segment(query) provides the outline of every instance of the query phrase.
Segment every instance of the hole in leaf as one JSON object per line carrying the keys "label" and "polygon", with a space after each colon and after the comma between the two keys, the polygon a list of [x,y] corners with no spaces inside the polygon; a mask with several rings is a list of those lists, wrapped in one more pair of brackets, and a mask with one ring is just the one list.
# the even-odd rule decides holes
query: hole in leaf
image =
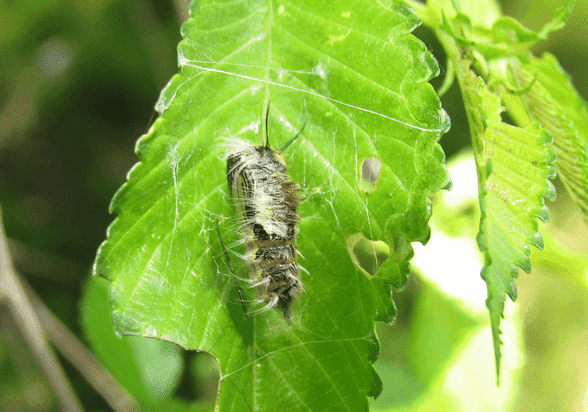
{"label": "hole in leaf", "polygon": [[381,161],[375,158],[367,158],[363,161],[361,173],[362,177],[362,188],[366,193],[370,193],[376,189],[376,183],[380,175],[382,167]]}
{"label": "hole in leaf", "polygon": [[504,110],[500,112],[501,121],[506,124],[516,126],[516,123],[512,117],[507,110]]}
{"label": "hole in leaf", "polygon": [[366,238],[361,232],[350,237],[347,243],[348,251],[353,262],[363,271],[372,276],[375,276],[380,268],[390,256],[390,248],[384,241],[373,241]]}

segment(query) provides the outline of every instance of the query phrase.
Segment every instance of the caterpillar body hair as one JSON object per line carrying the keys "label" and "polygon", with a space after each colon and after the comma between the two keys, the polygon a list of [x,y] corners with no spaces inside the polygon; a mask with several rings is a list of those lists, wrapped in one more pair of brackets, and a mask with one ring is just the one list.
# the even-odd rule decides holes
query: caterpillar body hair
{"label": "caterpillar body hair", "polygon": [[257,289],[262,300],[266,302],[265,309],[277,308],[283,312],[286,320],[290,322],[290,306],[302,288],[297,260],[298,253],[295,244],[298,231],[297,223],[300,219],[296,209],[303,199],[300,194],[300,185],[292,180],[288,174],[285,161],[281,153],[269,147],[269,142],[259,147],[233,137],[225,140],[227,151],[227,180],[233,203],[240,219],[239,232],[246,249],[245,258],[252,283]]}

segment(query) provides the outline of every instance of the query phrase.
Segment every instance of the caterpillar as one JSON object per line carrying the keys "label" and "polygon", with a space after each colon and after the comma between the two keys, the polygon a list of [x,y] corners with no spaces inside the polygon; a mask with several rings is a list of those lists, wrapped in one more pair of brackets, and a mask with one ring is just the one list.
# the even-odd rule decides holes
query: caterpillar
{"label": "caterpillar", "polygon": [[269,144],[268,128],[269,108],[268,104],[265,122],[265,145],[256,146],[236,138],[226,138],[227,154],[227,178],[230,194],[239,219],[239,233],[246,249],[244,257],[248,267],[251,282],[266,305],[262,310],[276,308],[282,311],[286,320],[290,322],[290,306],[302,288],[297,260],[298,253],[295,245],[298,228],[299,215],[296,210],[303,199],[300,194],[300,185],[292,180],[287,173],[286,164],[281,152],[301,134],[304,127],[278,151],[271,148]]}

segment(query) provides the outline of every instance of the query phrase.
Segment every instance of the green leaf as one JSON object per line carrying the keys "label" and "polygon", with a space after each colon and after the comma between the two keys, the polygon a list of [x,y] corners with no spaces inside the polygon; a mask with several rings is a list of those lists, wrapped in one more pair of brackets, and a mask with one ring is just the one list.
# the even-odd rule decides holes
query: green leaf
{"label": "green leaf", "polygon": [[[221,375],[217,410],[276,410],[349,411],[366,410],[368,396],[377,396],[382,386],[372,367],[379,351],[373,321],[392,321],[396,312],[390,297],[392,285],[400,286],[406,281],[412,241],[425,242],[429,237],[430,194],[449,185],[443,154],[437,141],[450,124],[428,79],[438,74],[438,65],[421,42],[409,34],[420,22],[403,2],[369,3],[358,1],[321,2],[301,1],[279,4],[253,0],[225,3],[210,1],[192,2],[190,19],[181,27],[184,39],[178,47],[181,73],[173,77],[156,104],[161,116],[135,148],[141,160],[129,174],[128,182],[117,192],[110,208],[119,214],[98,253],[94,271],[112,281],[113,322],[120,333],[155,337],[175,342],[186,348],[207,351],[217,357]],[[300,272],[305,288],[297,303],[291,325],[275,310],[257,313],[245,320],[238,293],[217,234],[217,221],[238,278],[248,278],[235,230],[237,224],[228,193],[224,138],[234,136],[260,145],[261,114],[269,102],[269,143],[277,149],[307,123],[301,136],[284,153],[291,178],[301,184],[305,200],[298,209],[301,217],[297,247],[301,254],[299,262],[309,273]],[[388,246],[389,255],[374,276],[355,264],[348,248],[349,239],[359,234]],[[379,159],[382,168],[368,195],[362,188],[362,166],[365,159]],[[255,291],[244,287],[245,299],[256,300]],[[248,303],[250,312],[260,306]]]}
{"label": "green leaf", "polygon": [[517,299],[514,279],[518,273],[518,266],[529,273],[531,266],[529,244],[541,249],[543,244],[535,218],[547,221],[550,213],[544,203],[544,198],[555,199],[555,191],[548,179],[555,177],[555,169],[550,165],[556,160],[556,154],[549,146],[553,139],[549,132],[535,122],[521,128],[502,123],[500,116],[502,109],[499,98],[491,92],[482,79],[474,75],[468,68],[468,62],[463,61],[460,68],[462,88],[474,143],[478,173],[481,216],[478,243],[484,254],[485,265],[481,274],[487,284],[488,292],[487,306],[490,313],[498,379],[500,367],[500,323],[507,294],[513,300]]}
{"label": "green leaf", "polygon": [[[543,198],[555,198],[555,191],[545,180],[554,176],[554,170],[548,165],[556,160],[554,152],[546,148],[551,135],[555,136],[555,148],[560,158],[557,170],[586,217],[588,200],[587,179],[587,126],[586,104],[578,95],[565,74],[553,59],[547,64],[549,58],[537,59],[529,52],[532,46],[551,32],[562,27],[571,11],[574,1],[568,1],[559,9],[555,18],[538,33],[531,31],[512,18],[502,16],[494,10],[487,21],[467,9],[473,5],[484,11],[477,1],[461,2],[462,14],[448,13],[449,0],[437,0],[418,10],[435,30],[456,70],[468,116],[476,158],[482,214],[478,241],[485,254],[486,265],[482,274],[488,286],[489,297],[487,301],[491,317],[497,372],[500,368],[500,322],[507,294],[515,300],[516,292],[513,278],[517,276],[519,267],[530,271],[529,243],[541,247],[542,243],[534,218],[549,219],[548,209],[543,205]],[[507,106],[509,115],[521,128],[515,128],[500,122],[501,105]],[[435,17],[433,7],[442,7],[445,14]],[[476,79],[473,72],[483,77]]]}
{"label": "green leaf", "polygon": [[547,39],[548,35],[552,32],[563,28],[574,6],[575,0],[568,0],[565,5],[558,9],[554,18],[543,27],[541,31],[537,33],[525,27],[519,22],[511,17],[505,16],[500,18],[495,21],[492,27],[493,37],[494,42],[499,43],[509,43],[515,52],[517,43],[522,44],[527,44],[527,48],[532,47],[537,41]]}
{"label": "green leaf", "polygon": [[[447,0],[438,0],[427,3],[427,8],[418,8],[420,14],[428,25],[435,29],[442,29],[451,36],[458,47],[467,48],[470,54],[478,54],[487,60],[507,57],[518,55],[525,59],[531,56],[529,51],[538,41],[547,39],[548,34],[563,27],[573,7],[574,0],[569,0],[562,8],[558,9],[556,16],[539,33],[527,28],[515,19],[508,16],[501,16],[499,10],[489,11],[477,2],[463,2],[467,10],[463,12],[449,11],[451,2]],[[470,9],[472,6],[484,12],[482,18],[476,12]]]}
{"label": "green leaf", "polygon": [[554,146],[558,156],[556,166],[558,174],[574,201],[580,208],[586,221],[588,222],[588,112],[586,104],[572,85],[569,77],[561,67],[554,56],[547,53],[540,58],[532,57],[528,62],[522,63],[516,61],[508,65],[507,72],[515,86],[528,85],[524,93],[513,93],[502,87],[498,87],[510,114],[519,125],[525,125],[532,121],[537,121],[554,136],[555,142]]}
{"label": "green leaf", "polygon": [[525,27],[515,19],[508,16],[503,16],[496,21],[492,26],[493,40],[496,43],[506,43],[512,46],[516,45],[518,43],[531,43],[528,47],[532,46],[536,42],[542,39],[540,35]]}

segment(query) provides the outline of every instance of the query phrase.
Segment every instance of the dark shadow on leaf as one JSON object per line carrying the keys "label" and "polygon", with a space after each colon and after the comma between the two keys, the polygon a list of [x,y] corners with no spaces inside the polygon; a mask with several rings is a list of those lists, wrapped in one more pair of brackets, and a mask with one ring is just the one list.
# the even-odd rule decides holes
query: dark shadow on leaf
{"label": "dark shadow on leaf", "polygon": [[230,317],[237,330],[241,336],[245,345],[250,347],[253,343],[253,324],[251,315],[246,316],[241,301],[240,295],[237,286],[234,286],[230,291],[227,304],[228,306]]}

